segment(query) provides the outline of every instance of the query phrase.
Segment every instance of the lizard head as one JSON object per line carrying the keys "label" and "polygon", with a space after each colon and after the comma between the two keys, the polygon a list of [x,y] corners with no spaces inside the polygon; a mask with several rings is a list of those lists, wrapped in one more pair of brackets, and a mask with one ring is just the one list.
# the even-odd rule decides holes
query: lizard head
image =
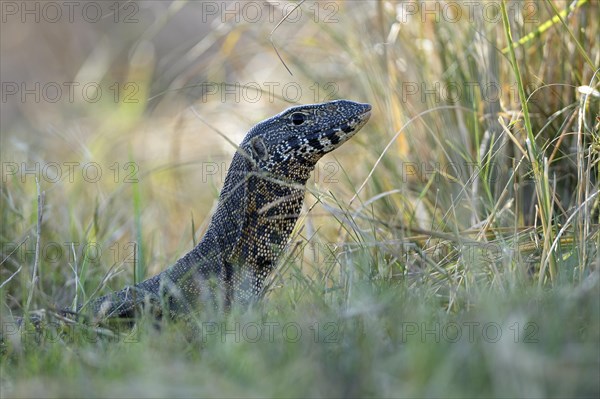
{"label": "lizard head", "polygon": [[304,183],[320,158],[324,155],[336,149],[348,140],[365,125],[370,116],[371,106],[367,104],[359,103],[346,100],[338,100],[330,102],[292,107],[275,116],[260,123],[250,130],[239,147],[250,159],[255,168],[289,181]]}

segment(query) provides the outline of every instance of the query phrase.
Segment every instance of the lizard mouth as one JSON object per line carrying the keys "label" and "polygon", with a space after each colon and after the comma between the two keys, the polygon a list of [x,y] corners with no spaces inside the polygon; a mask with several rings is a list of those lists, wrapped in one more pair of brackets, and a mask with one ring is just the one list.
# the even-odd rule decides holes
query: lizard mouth
{"label": "lizard mouth", "polygon": [[357,121],[354,127],[355,131],[356,132],[366,124],[370,118],[371,114],[371,109],[372,109],[371,105],[367,104],[365,104],[365,108],[363,112],[357,115],[356,119]]}
{"label": "lizard mouth", "polygon": [[320,131],[315,133],[308,141],[311,145],[319,150],[324,150],[325,152],[329,152],[337,148],[356,134],[368,121],[371,115],[371,106],[368,104],[364,104],[364,107],[359,114],[352,116],[342,123]]}
{"label": "lizard mouth", "polygon": [[338,132],[340,131],[344,133],[346,139],[350,138],[364,126],[370,118],[371,114],[371,107],[369,104],[368,109],[354,117],[351,118],[345,123],[340,126]]}

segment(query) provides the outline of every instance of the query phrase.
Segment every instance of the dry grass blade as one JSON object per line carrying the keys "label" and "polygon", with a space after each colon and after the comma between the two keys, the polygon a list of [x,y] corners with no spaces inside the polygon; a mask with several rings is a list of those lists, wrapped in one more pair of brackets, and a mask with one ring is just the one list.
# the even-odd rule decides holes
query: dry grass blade
{"label": "dry grass blade", "polygon": [[29,293],[25,307],[25,315],[29,311],[35,288],[37,284],[38,278],[38,271],[41,254],[41,232],[43,217],[43,212],[45,196],[45,192],[43,190],[40,194],[40,186],[39,181],[36,176],[37,196],[37,219],[36,238],[35,257],[30,288]]}

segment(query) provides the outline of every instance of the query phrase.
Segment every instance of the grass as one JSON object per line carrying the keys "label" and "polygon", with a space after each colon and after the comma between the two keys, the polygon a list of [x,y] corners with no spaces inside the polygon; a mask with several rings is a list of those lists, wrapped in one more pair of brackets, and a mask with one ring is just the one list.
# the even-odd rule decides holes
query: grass
{"label": "grass", "polygon": [[[363,1],[300,6],[304,13],[299,22],[198,24],[201,38],[185,38],[166,50],[158,45],[186,25],[186,15],[200,17],[201,2],[174,3],[165,10],[141,7],[138,24],[122,38],[130,57],[123,58],[114,38],[95,48],[108,66],[98,77],[104,91],[112,94],[95,103],[19,104],[22,116],[2,124],[1,248],[0,297],[3,342],[0,348],[2,397],[218,396],[355,397],[596,397],[600,391],[600,282],[598,173],[600,100],[597,67],[600,63],[597,2],[550,2],[503,2],[468,21],[469,9],[463,4],[461,17],[453,18],[447,3],[439,3],[439,20],[420,13],[424,4]],[[334,97],[369,102],[375,107],[369,124],[349,143],[322,160],[307,187],[306,209],[262,301],[249,310],[235,309],[228,315],[203,314],[191,322],[156,325],[143,317],[133,330],[117,325],[98,327],[59,321],[53,309],[72,306],[159,272],[198,242],[206,228],[233,149],[228,140],[238,142],[248,127],[288,106],[282,91],[266,96],[272,82],[302,87],[299,102],[308,103]],[[251,89],[239,99],[210,94],[214,86],[205,82],[226,82],[229,88],[254,82],[263,90],[260,102],[249,101]],[[70,59],[82,60],[79,71],[55,72],[63,81],[92,74],[86,53],[73,50]],[[18,333],[11,317],[31,311],[45,319],[40,330],[30,324]],[[53,178],[52,162],[65,171],[73,162],[74,174]],[[137,102],[125,102],[127,83],[135,82]],[[38,170],[24,175],[21,161]],[[145,19],[152,10],[165,16],[161,19]],[[114,101],[113,82],[123,89]],[[113,33],[100,26],[90,34]],[[119,35],[123,25],[110,26]],[[277,55],[295,75],[290,76]]]}

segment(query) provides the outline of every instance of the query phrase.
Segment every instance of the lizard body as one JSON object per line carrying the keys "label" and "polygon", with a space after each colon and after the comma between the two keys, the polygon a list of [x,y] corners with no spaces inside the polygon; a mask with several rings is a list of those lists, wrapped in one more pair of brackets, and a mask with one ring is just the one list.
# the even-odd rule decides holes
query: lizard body
{"label": "lizard body", "polygon": [[87,309],[96,319],[132,317],[139,306],[150,302],[160,315],[166,313],[173,317],[188,314],[202,306],[213,305],[228,307],[234,302],[245,304],[254,300],[262,292],[264,279],[274,270],[279,256],[287,243],[300,213],[304,198],[305,184],[319,159],[351,138],[369,119],[372,106],[345,100],[338,100],[325,103],[292,107],[273,117],[257,124],[247,134],[235,153],[221,192],[216,210],[204,236],[198,245],[163,272],[138,284],[93,300],[88,304]]}

